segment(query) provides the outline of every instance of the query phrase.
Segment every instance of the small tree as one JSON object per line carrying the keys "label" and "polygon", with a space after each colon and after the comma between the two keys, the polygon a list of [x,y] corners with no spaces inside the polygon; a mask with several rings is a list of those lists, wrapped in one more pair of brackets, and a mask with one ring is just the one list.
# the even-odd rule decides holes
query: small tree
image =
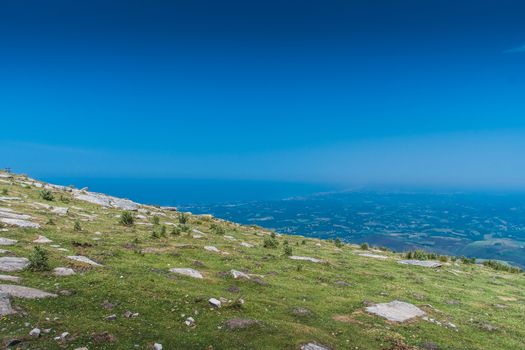
{"label": "small tree", "polygon": [[49,190],[42,190],[40,193],[41,198],[47,201],[52,201],[54,200],[54,196],[52,192]]}
{"label": "small tree", "polygon": [[339,248],[343,247],[343,242],[338,238],[337,237],[334,241],[335,246]]}
{"label": "small tree", "polygon": [[34,250],[30,256],[29,257],[29,269],[33,271],[46,271],[50,270],[50,267],[48,261],[48,251],[39,246],[34,246]]}
{"label": "small tree", "polygon": [[157,216],[153,216],[152,221],[153,224],[155,225],[159,225],[160,223],[160,218]]}
{"label": "small tree", "polygon": [[179,223],[183,225],[184,225],[188,222],[188,218],[187,214],[183,213],[179,213],[178,219],[179,217]]}
{"label": "small tree", "polygon": [[75,231],[82,231],[82,227],[81,226],[80,221],[76,220],[74,224],[74,227],[73,227]]}
{"label": "small tree", "polygon": [[364,250],[368,250],[369,248],[369,247],[368,243],[364,242],[366,243],[362,243],[360,246],[361,249]]}
{"label": "small tree", "polygon": [[134,218],[132,214],[128,211],[123,211],[121,214],[119,222],[123,225],[126,226],[132,226],[134,223]]}
{"label": "small tree", "polygon": [[287,244],[283,246],[283,251],[284,255],[289,256],[291,256],[293,254],[293,250],[291,246]]}
{"label": "small tree", "polygon": [[278,242],[275,238],[271,237],[265,237],[263,243],[263,247],[268,248],[275,248],[278,246]]}

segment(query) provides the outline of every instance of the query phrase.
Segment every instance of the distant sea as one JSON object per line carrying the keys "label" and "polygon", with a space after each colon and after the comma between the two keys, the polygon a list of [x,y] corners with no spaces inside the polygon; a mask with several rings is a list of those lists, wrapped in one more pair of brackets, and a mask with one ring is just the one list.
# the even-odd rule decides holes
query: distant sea
{"label": "distant sea", "polygon": [[336,190],[333,186],[321,184],[269,181],[228,180],[189,179],[127,178],[64,177],[63,177],[45,177],[39,179],[47,182],[62,185],[73,185],[77,188],[88,187],[90,191],[99,192],[111,195],[130,199],[140,203],[170,206],[184,205],[209,204],[243,201],[256,201],[277,200],[291,197],[308,195],[315,193]]}

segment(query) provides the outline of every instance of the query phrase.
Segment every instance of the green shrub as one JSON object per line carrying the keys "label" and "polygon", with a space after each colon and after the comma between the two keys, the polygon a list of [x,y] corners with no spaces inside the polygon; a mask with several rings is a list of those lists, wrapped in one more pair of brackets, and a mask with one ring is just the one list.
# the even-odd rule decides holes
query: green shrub
{"label": "green shrub", "polygon": [[28,268],[33,271],[46,271],[50,270],[50,268],[48,260],[48,251],[39,246],[35,246],[33,251],[29,257],[29,266]]}
{"label": "green shrub", "polygon": [[48,220],[46,224],[49,225],[55,225],[55,223],[53,219],[54,218],[48,218]]}
{"label": "green shrub", "polygon": [[173,227],[170,233],[171,235],[176,236],[180,236],[181,232],[181,229],[177,227]]}
{"label": "green shrub", "polygon": [[5,188],[3,188],[2,191],[2,195],[8,195],[8,190]]}
{"label": "green shrub", "polygon": [[153,216],[152,221],[153,224],[155,225],[159,225],[160,223],[160,218],[157,216]]}
{"label": "green shrub", "polygon": [[42,190],[40,193],[41,198],[47,201],[52,201],[54,200],[54,196],[52,192],[49,190]]}
{"label": "green shrub", "polygon": [[178,217],[179,221],[180,224],[184,225],[188,223],[188,215],[184,213],[179,213]]}
{"label": "green shrub", "polygon": [[210,225],[210,228],[215,234],[220,235],[224,235],[225,233],[225,229],[221,226],[214,223]]}
{"label": "green shrub", "polygon": [[278,241],[274,238],[270,236],[271,237],[265,237],[263,241],[263,247],[268,248],[276,248],[278,245]]}
{"label": "green shrub", "polygon": [[189,232],[191,229],[192,228],[188,225],[184,224],[180,226],[182,232]]}
{"label": "green shrub", "polygon": [[344,244],[343,243],[339,238],[336,238],[334,241],[335,246],[339,248],[343,247]]}
{"label": "green shrub", "polygon": [[284,255],[289,256],[293,254],[293,250],[291,246],[287,244],[283,246],[283,251]]}
{"label": "green shrub", "polygon": [[128,211],[123,211],[121,214],[119,222],[123,225],[126,226],[132,226],[134,223],[134,218],[132,214]]}
{"label": "green shrub", "polygon": [[483,265],[491,268],[498,271],[503,271],[513,273],[519,273],[523,272],[520,268],[512,266],[492,260],[488,260],[483,262]]}
{"label": "green shrub", "polygon": [[368,250],[369,248],[369,247],[368,243],[364,242],[366,243],[362,243],[360,246],[361,249],[364,250]]}
{"label": "green shrub", "polygon": [[76,220],[74,223],[74,225],[73,229],[76,231],[82,231],[82,227],[81,226],[80,221]]}

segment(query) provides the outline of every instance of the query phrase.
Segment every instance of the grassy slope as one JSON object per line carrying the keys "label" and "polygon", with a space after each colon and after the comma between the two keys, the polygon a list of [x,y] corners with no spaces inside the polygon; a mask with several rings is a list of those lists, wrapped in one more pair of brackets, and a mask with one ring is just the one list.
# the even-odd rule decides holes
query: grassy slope
{"label": "grassy slope", "polygon": [[[91,349],[119,349],[146,348],[154,342],[162,343],[165,349],[267,349],[296,349],[304,342],[315,341],[339,349],[386,349],[396,339],[402,339],[407,345],[420,346],[426,342],[436,343],[443,349],[524,349],[525,279],[522,275],[502,273],[481,266],[459,265],[436,270],[396,264],[394,253],[385,261],[357,256],[357,246],[347,245],[338,250],[331,242],[307,239],[297,236],[281,236],[279,249],[262,248],[262,240],[268,234],[264,230],[195,216],[190,217],[190,226],[209,234],[203,239],[194,239],[190,235],[170,236],[154,239],[151,226],[138,225],[128,228],[118,224],[119,210],[105,208],[72,199],[70,193],[55,191],[55,202],[46,202],[39,197],[39,189],[1,182],[0,190],[7,189],[10,196],[23,196],[23,203],[0,203],[19,212],[32,214],[42,225],[42,229],[11,229],[0,236],[20,240],[16,246],[6,247],[18,256],[28,257],[34,248],[32,241],[39,233],[68,249],[68,254],[49,247],[51,267],[70,266],[81,272],[69,277],[55,277],[49,272],[22,271],[23,285],[51,291],[66,290],[74,291],[74,295],[42,300],[14,300],[13,304],[28,312],[1,320],[0,338],[26,337],[30,329],[23,324],[53,329],[53,333],[23,342],[20,348],[65,349],[87,346]],[[405,324],[391,324],[363,312],[364,301],[385,302],[395,299],[410,302],[422,307],[435,319],[455,323],[459,331],[421,320]],[[252,318],[262,321],[262,326],[244,330],[230,331],[221,327],[224,321],[234,317]],[[224,277],[220,273],[231,269],[244,270],[264,276],[265,285]],[[232,308],[211,309],[206,301],[211,297],[242,298],[246,301],[240,310]],[[325,259],[326,264],[292,261],[283,255],[282,241],[289,240],[295,254]],[[168,273],[170,267],[191,267],[205,273],[204,281]],[[33,202],[70,207],[70,213],[63,217],[29,206]],[[104,267],[93,268],[73,263],[64,257],[73,253],[84,255],[102,263]],[[112,342],[93,343],[92,333],[107,331],[117,339]],[[234,242],[211,232],[212,222],[223,226],[227,234],[238,238]],[[307,317],[296,317],[291,311],[293,307],[307,307],[313,314]],[[57,343],[53,337],[67,330],[72,336],[67,343]],[[226,256],[204,250],[203,245],[213,245],[231,254]],[[166,212],[160,223],[177,221],[177,213]],[[122,313],[127,310],[141,313],[138,318],[123,318]],[[78,213],[97,214],[95,221],[84,221]],[[187,316],[195,317],[196,327],[188,327],[183,323]],[[160,252],[140,254],[140,248],[158,247]],[[106,300],[118,304],[113,310],[106,310],[101,305]],[[80,220],[83,231],[73,231],[74,220]],[[257,244],[254,248],[240,247],[241,241]],[[119,317],[114,321],[105,321],[104,317],[114,313]],[[88,247],[73,246],[73,241],[93,244]],[[240,293],[228,292],[230,286],[240,287]],[[495,332],[484,329],[486,324],[497,326]],[[352,284],[345,287],[334,283],[342,280]],[[176,248],[181,243],[193,244],[190,248]],[[94,241],[96,231],[102,232],[101,240]],[[205,263],[203,267],[193,266],[195,260]],[[494,304],[506,304],[506,309],[496,308]],[[70,199],[66,203],[59,200],[60,195]],[[51,217],[56,225],[45,224]],[[457,300],[460,304],[449,304],[448,300]]]}

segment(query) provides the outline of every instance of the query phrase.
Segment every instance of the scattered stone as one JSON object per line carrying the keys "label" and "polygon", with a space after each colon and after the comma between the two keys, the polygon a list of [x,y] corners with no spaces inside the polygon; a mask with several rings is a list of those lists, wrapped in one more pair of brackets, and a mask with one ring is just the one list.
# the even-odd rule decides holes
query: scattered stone
{"label": "scattered stone", "polygon": [[107,316],[106,315],[105,320],[109,321],[113,321],[117,319],[117,315],[116,314],[112,314],[112,315]]}
{"label": "scattered stone", "polygon": [[29,333],[29,335],[32,337],[38,338],[40,336],[41,332],[42,331],[38,328],[36,328],[32,329]]}
{"label": "scattered stone", "polygon": [[29,299],[37,299],[49,297],[57,297],[56,294],[46,292],[38,289],[21,286],[5,284],[0,284],[0,293],[4,293],[10,295],[8,296]]}
{"label": "scattered stone", "polygon": [[217,248],[214,246],[204,246],[204,248],[205,250],[217,253],[218,253],[222,252]]}
{"label": "scattered stone", "polygon": [[12,210],[8,208],[0,208],[0,217],[3,218],[15,219],[24,220],[30,220],[31,218],[31,216],[30,215],[22,214],[17,213]]}
{"label": "scattered stone", "polygon": [[366,311],[373,314],[383,317],[390,321],[395,322],[402,322],[410,320],[419,317],[423,316],[427,313],[412,304],[395,300],[391,302],[387,303],[383,303],[372,306],[366,307]]}
{"label": "scattered stone", "polygon": [[19,283],[21,279],[20,277],[7,275],[0,274],[0,281],[6,281],[10,282]]}
{"label": "scattered stone", "polygon": [[439,262],[435,261],[415,260],[399,260],[398,262],[399,264],[410,265],[420,266],[424,267],[433,268],[440,267],[443,265]]}
{"label": "scattered stone", "polygon": [[92,339],[95,343],[111,343],[116,341],[117,340],[115,336],[106,331],[99,333],[92,333],[91,337]]}
{"label": "scattered stone", "polygon": [[90,350],[86,347],[82,347],[74,349],[75,350]]}
{"label": "scattered stone", "polygon": [[0,196],[0,201],[7,201],[5,202],[14,201],[20,201],[21,199],[20,197]]}
{"label": "scattered stone", "polygon": [[4,223],[9,225],[14,226],[25,228],[39,228],[40,226],[39,224],[24,220],[5,218],[0,218],[0,221]]}
{"label": "scattered stone", "polygon": [[29,261],[27,258],[13,257],[0,257],[0,271],[5,272],[11,272],[20,271],[24,269],[29,265]]}
{"label": "scattered stone", "polygon": [[247,274],[243,272],[235,270],[232,269],[230,272],[231,276],[235,279],[251,279],[251,277]]}
{"label": "scattered stone", "polygon": [[110,196],[103,194],[91,192],[75,190],[73,195],[76,199],[99,205],[106,207],[111,207],[120,209],[125,210],[135,211],[139,208],[139,204],[127,199],[123,199]]}
{"label": "scattered stone", "polygon": [[17,243],[18,241],[13,239],[3,238],[5,237],[0,237],[0,245],[6,246],[9,245],[13,245]]}
{"label": "scattered stone", "polygon": [[188,326],[192,326],[194,325],[195,321],[192,317],[188,317],[185,321],[184,323]]}
{"label": "scattered stone", "polygon": [[295,307],[292,309],[292,313],[296,316],[303,317],[309,316],[313,313],[308,309],[303,307]]}
{"label": "scattered stone", "polygon": [[439,350],[440,348],[436,343],[430,342],[426,342],[421,345],[422,349],[427,350]]}
{"label": "scattered stone", "polygon": [[17,313],[12,309],[10,301],[9,296],[9,295],[5,293],[0,293],[0,317],[9,315]]}
{"label": "scattered stone", "polygon": [[65,207],[55,207],[50,211],[55,214],[64,216],[68,214],[69,208]]}
{"label": "scattered stone", "polygon": [[162,344],[158,343],[154,343],[153,348],[155,350],[162,350],[163,348]]}
{"label": "scattered stone", "polygon": [[236,286],[230,286],[227,290],[228,292],[235,293],[240,293],[240,288]]}
{"label": "scattered stone", "polygon": [[349,283],[345,281],[339,280],[341,281],[336,281],[335,284],[339,286],[346,287],[351,286],[351,283]]}
{"label": "scattered stone", "polygon": [[23,341],[21,339],[11,338],[13,339],[8,339],[3,342],[7,349],[8,348],[19,344]]}
{"label": "scattered stone", "polygon": [[1,249],[0,250],[0,254],[6,254],[10,252],[9,250]]}
{"label": "scattered stone", "polygon": [[302,350],[331,350],[330,348],[320,344],[314,343],[311,342],[303,345],[299,348]]}
{"label": "scattered stone", "polygon": [[58,267],[52,270],[55,276],[70,276],[75,274],[75,272],[73,269],[65,267]]}
{"label": "scattered stone", "polygon": [[64,341],[65,340],[70,336],[70,333],[68,332],[63,332],[62,334],[61,332],[60,339]]}
{"label": "scattered stone", "polygon": [[220,308],[221,306],[221,301],[215,298],[210,298],[208,301],[210,305],[211,305],[216,308]]}
{"label": "scattered stone", "polygon": [[173,273],[184,275],[195,278],[202,279],[203,279],[203,275],[198,271],[194,269],[190,268],[171,268],[169,271]]}
{"label": "scattered stone", "polygon": [[293,260],[308,261],[315,263],[320,263],[323,261],[321,260],[316,258],[300,256],[290,256],[289,258]]}
{"label": "scattered stone", "polygon": [[102,307],[109,310],[114,308],[117,305],[113,303],[112,303],[107,300],[104,300],[103,304],[102,302]]}
{"label": "scattered stone", "polygon": [[67,258],[75,261],[91,265],[96,266],[102,266],[102,265],[86,257],[82,256],[67,256]]}
{"label": "scattered stone", "polygon": [[259,325],[260,323],[259,321],[251,319],[236,318],[232,318],[234,319],[227,320],[224,324],[227,329],[232,330],[237,330],[250,328]]}
{"label": "scattered stone", "polygon": [[388,257],[383,255],[374,254],[368,253],[360,253],[359,256],[372,258],[384,260],[389,258]]}
{"label": "scattered stone", "polygon": [[240,243],[241,246],[250,248],[254,247],[254,245],[249,243],[243,242]]}
{"label": "scattered stone", "polygon": [[126,318],[131,318],[138,317],[139,315],[139,313],[134,313],[128,310],[129,311],[127,311],[122,315]]}
{"label": "scattered stone", "polygon": [[481,323],[480,326],[480,328],[486,331],[491,332],[498,330],[498,327],[489,323]]}
{"label": "scattered stone", "polygon": [[33,241],[33,243],[37,243],[42,244],[52,243],[53,241],[44,236],[40,235],[39,234],[38,238]]}

